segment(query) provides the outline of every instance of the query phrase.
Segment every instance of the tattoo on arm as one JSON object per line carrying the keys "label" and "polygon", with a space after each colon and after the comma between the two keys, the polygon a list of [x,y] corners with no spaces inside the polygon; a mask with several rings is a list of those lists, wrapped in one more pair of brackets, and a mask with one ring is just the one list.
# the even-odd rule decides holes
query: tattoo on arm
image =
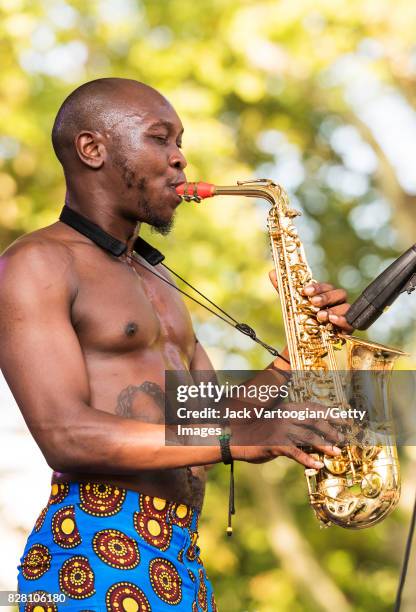
{"label": "tattoo on arm", "polygon": [[[121,391],[117,399],[116,412],[117,415],[127,418],[134,418],[132,411],[133,402],[137,394],[141,392],[151,397],[160,410],[164,410],[165,404],[165,393],[159,385],[150,381],[145,381],[139,385],[130,385]],[[149,417],[145,414],[138,417],[144,421],[150,421]]]}

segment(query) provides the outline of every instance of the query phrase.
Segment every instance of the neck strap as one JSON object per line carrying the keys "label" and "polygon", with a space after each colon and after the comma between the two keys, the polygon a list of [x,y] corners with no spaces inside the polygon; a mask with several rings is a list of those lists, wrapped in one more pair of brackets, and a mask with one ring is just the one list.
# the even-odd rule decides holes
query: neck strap
{"label": "neck strap", "polygon": [[[127,244],[112,236],[97,225],[73,209],[65,205],[62,210],[59,219],[62,223],[63,222],[87,237],[100,247],[117,257],[118,257],[127,251]],[[137,237],[133,246],[133,250],[144,258],[150,265],[155,266],[164,260],[164,255],[148,243],[142,237]]]}

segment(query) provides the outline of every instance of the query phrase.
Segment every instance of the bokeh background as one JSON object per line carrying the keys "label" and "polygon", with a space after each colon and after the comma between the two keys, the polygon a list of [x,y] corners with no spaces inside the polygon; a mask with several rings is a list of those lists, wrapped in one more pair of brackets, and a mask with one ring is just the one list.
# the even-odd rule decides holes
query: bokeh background
{"label": "bokeh background", "polygon": [[[50,144],[50,131],[56,111],[67,94],[84,81],[107,75],[139,79],[159,89],[175,106],[185,125],[184,151],[189,161],[187,177],[225,184],[253,177],[271,177],[286,186],[294,206],[304,213],[297,223],[315,277],[345,287],[352,298],[402,251],[416,241],[416,3],[412,0],[92,0],[0,0],[0,245],[2,249],[19,236],[55,221],[64,200],[64,180]],[[381,525],[356,534],[336,528],[321,531],[308,506],[302,468],[283,458],[263,466],[237,465],[237,512],[233,539],[224,536],[227,508],[227,469],[214,467],[208,487],[201,539],[208,573],[215,586],[219,608],[224,612],[353,612],[386,612],[392,608],[416,484],[416,449],[402,448],[403,490],[399,508]],[[253,325],[264,340],[281,347],[285,340],[277,298],[267,279],[270,262],[264,202],[229,198],[179,208],[175,229],[168,238],[150,238],[167,253],[167,262],[239,319]],[[29,435],[3,380],[0,386],[2,417],[0,479],[0,589],[15,589],[16,566],[27,534],[47,496],[50,472]],[[263,368],[270,360],[267,353],[190,303],[197,333],[218,369]],[[374,326],[369,337],[416,353],[416,300],[405,295]],[[412,555],[403,610],[416,610],[415,559]],[[411,357],[401,367],[414,367]]]}

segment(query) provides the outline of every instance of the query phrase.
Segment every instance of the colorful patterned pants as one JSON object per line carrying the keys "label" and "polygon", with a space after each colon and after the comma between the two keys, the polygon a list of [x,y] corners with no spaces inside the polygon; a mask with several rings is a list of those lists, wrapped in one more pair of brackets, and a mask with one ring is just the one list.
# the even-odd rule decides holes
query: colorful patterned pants
{"label": "colorful patterned pants", "polygon": [[213,612],[217,610],[212,589],[199,556],[198,539],[198,511],[191,507],[141,494],[112,485],[99,483],[72,483],[52,484],[52,491],[47,505],[42,511],[27,542],[19,567],[18,591],[33,600],[20,605],[20,610],[26,612],[170,612],[174,609],[189,612]]}

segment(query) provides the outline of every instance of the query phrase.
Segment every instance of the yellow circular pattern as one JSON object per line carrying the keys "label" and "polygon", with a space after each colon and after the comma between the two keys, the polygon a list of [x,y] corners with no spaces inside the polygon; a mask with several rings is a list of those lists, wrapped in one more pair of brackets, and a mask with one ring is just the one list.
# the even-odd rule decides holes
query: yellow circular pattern
{"label": "yellow circular pattern", "polygon": [[149,531],[152,536],[156,536],[160,535],[161,531],[161,526],[156,520],[150,519],[147,526]]}
{"label": "yellow circular pattern", "polygon": [[176,509],[176,513],[179,518],[184,518],[187,514],[188,510],[186,506],[184,504],[180,504]]}
{"label": "yellow circular pattern", "polygon": [[67,535],[71,534],[73,532],[75,528],[75,524],[73,520],[69,518],[65,518],[67,519],[64,519],[61,525],[61,528],[63,532]]}
{"label": "yellow circular pattern", "polygon": [[166,500],[156,497],[153,498],[153,503],[154,507],[158,510],[163,510],[166,506]]}
{"label": "yellow circular pattern", "polygon": [[126,597],[122,602],[122,606],[124,611],[127,612],[137,612],[139,609],[138,603],[133,599],[129,597]]}

